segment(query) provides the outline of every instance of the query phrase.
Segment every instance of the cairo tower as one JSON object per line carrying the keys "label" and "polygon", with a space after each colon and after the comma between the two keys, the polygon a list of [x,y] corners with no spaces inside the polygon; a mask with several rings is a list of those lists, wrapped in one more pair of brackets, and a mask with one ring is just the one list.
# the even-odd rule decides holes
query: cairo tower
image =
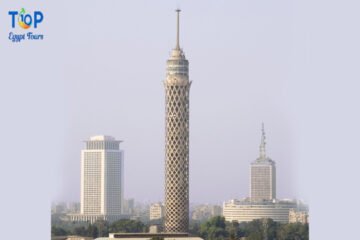
{"label": "cairo tower", "polygon": [[176,46],[172,51],[170,58],[167,61],[167,67],[166,80],[164,81],[165,91],[165,112],[166,116],[165,137],[165,232],[187,232],[189,223],[189,92],[191,83],[189,80],[189,63],[179,45],[179,16],[180,10],[176,10],[177,14],[177,31]]}

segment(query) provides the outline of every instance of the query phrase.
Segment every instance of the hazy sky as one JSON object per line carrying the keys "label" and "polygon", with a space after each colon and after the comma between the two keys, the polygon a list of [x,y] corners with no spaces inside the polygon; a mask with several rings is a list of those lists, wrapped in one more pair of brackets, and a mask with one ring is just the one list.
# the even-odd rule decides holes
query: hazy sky
{"label": "hazy sky", "polygon": [[[190,202],[221,202],[231,198],[248,196],[249,163],[258,156],[261,121],[265,122],[268,135],[268,154],[278,163],[278,197],[303,197],[297,190],[294,166],[296,158],[293,152],[294,132],[289,99],[291,95],[294,42],[293,37],[294,23],[291,15],[293,6],[287,2],[277,3],[276,11],[267,11],[273,4],[230,4],[220,5],[209,1],[205,10],[203,4],[191,6],[182,3],[181,26],[181,44],[190,63],[190,78],[193,82],[191,90],[190,119]],[[119,4],[115,2],[99,3],[84,8],[82,2],[62,10],[69,20],[62,23],[66,37],[60,54],[62,69],[60,78],[64,85],[65,107],[65,137],[64,155],[59,164],[56,199],[79,200],[80,178],[80,151],[84,146],[82,141],[95,134],[108,134],[125,141],[121,146],[125,152],[125,197],[143,201],[157,201],[163,199],[164,179],[164,95],[165,63],[171,50],[175,45],[175,4]],[[79,14],[81,8],[81,22],[73,23]],[[112,15],[109,9],[117,9]]]}
{"label": "hazy sky", "polygon": [[[17,221],[19,216],[29,217],[38,216],[39,225],[24,227],[25,232],[48,236],[49,208],[51,200],[79,201],[80,181],[80,151],[84,146],[83,141],[93,135],[106,134],[124,141],[120,146],[125,152],[125,197],[143,201],[163,200],[164,163],[164,86],[166,61],[175,43],[175,8],[181,7],[181,30],[180,43],[190,63],[190,78],[193,82],[190,93],[190,201],[215,203],[248,196],[249,176],[249,164],[258,156],[261,122],[265,122],[267,137],[267,153],[277,164],[278,198],[300,198],[309,201],[311,212],[311,239],[343,239],[356,228],[359,192],[359,140],[360,62],[359,3],[355,1],[194,1],[145,1],[32,1],[0,1],[0,93],[2,146],[1,205],[6,206],[3,213],[7,222]],[[13,43],[6,38],[12,29],[8,11],[22,8],[44,12],[44,21],[36,31],[45,35],[45,41]],[[330,214],[341,220],[347,219],[346,226],[334,221]],[[328,229],[337,229],[331,235]]]}

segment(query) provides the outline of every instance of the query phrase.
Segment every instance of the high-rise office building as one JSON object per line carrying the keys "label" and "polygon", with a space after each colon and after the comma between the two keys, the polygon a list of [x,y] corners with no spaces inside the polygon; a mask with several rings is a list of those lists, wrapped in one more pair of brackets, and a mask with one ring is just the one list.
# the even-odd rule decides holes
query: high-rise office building
{"label": "high-rise office building", "polygon": [[88,221],[92,223],[98,220],[114,221],[121,218],[123,197],[123,151],[119,149],[120,142],[109,136],[93,136],[89,141],[85,141],[86,147],[81,153],[81,199],[80,214],[74,214],[70,216],[72,221]]}
{"label": "high-rise office building", "polygon": [[265,134],[264,125],[262,125],[262,134],[260,148],[260,156],[255,161],[251,163],[250,191],[250,198],[246,198],[241,200],[233,199],[223,203],[223,215],[227,221],[248,222],[257,219],[270,218],[277,222],[283,223],[287,223],[290,221],[290,217],[293,219],[299,216],[295,214],[289,215],[289,213],[292,209],[297,212],[302,211],[307,213],[307,206],[303,203],[287,199],[280,200],[276,199],[276,175],[275,162],[266,156],[265,145]]}
{"label": "high-rise office building", "polygon": [[189,221],[189,92],[191,83],[189,80],[189,62],[185,57],[184,53],[179,44],[179,16],[180,10],[176,10],[177,14],[177,31],[176,46],[172,51],[170,58],[167,61],[167,71],[166,78],[164,82],[165,90],[165,110],[166,114],[165,139],[165,232],[187,232]]}
{"label": "high-rise office building", "polygon": [[266,145],[265,138],[264,123],[262,126],[262,134],[260,148],[260,155],[255,161],[251,163],[250,180],[251,178],[250,189],[250,194],[252,202],[263,201],[270,201],[276,198],[276,171],[275,162],[266,156],[265,145]]}

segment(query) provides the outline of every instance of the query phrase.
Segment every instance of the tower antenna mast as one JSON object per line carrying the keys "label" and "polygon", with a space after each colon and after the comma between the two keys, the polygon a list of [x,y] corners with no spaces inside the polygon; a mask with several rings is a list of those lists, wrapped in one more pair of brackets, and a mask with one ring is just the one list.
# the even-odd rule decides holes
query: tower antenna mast
{"label": "tower antenna mast", "polygon": [[177,16],[177,34],[176,45],[176,49],[178,50],[180,49],[179,42],[179,30],[180,26],[179,28],[180,24],[180,11],[182,11],[178,8],[177,10],[176,8]]}

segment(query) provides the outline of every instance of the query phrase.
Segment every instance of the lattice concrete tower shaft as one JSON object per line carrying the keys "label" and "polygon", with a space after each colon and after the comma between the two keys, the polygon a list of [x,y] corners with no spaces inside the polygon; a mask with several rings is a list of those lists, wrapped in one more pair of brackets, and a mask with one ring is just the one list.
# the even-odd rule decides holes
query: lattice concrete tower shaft
{"label": "lattice concrete tower shaft", "polygon": [[165,139],[165,232],[187,232],[189,223],[189,92],[191,83],[189,80],[189,63],[179,45],[179,16],[180,10],[176,10],[177,14],[177,31],[176,46],[172,51],[171,55],[167,63],[167,69],[166,80],[164,81],[165,91],[165,110],[166,114]]}

